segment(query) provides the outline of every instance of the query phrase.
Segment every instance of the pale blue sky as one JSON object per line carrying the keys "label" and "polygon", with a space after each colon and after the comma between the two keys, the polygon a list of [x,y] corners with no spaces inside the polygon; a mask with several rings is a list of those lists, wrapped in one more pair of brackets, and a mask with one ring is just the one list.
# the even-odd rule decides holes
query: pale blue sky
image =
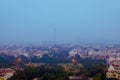
{"label": "pale blue sky", "polygon": [[120,0],[0,0],[0,42],[4,41],[5,42],[12,42],[16,41],[21,42],[35,42],[50,41],[54,41],[54,28],[56,28],[56,34],[58,43],[59,42],[70,42],[91,41],[103,40],[120,41]]}

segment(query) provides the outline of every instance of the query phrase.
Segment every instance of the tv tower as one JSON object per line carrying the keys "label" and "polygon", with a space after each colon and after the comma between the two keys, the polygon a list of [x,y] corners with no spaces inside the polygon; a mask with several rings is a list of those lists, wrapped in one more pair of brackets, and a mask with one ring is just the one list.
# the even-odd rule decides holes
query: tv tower
{"label": "tv tower", "polygon": [[57,44],[57,34],[56,36],[57,30],[55,26],[54,31],[54,43]]}

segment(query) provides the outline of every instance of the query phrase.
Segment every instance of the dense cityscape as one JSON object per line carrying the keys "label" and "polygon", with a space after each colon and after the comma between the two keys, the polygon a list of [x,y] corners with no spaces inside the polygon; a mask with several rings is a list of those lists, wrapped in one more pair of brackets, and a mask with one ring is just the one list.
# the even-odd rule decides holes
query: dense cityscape
{"label": "dense cityscape", "polygon": [[120,44],[106,44],[102,45],[96,44],[84,44],[78,45],[64,44],[54,45],[48,44],[46,45],[1,45],[0,48],[0,80],[120,80]]}
{"label": "dense cityscape", "polygon": [[120,80],[120,0],[0,0],[0,80]]}

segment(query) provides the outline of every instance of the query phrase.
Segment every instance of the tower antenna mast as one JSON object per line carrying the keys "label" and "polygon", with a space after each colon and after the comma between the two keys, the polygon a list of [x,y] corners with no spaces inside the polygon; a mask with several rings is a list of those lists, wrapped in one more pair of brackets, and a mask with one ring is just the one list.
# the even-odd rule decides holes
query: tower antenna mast
{"label": "tower antenna mast", "polygon": [[54,39],[55,45],[57,42],[57,38],[56,34],[57,30],[55,26],[54,31]]}

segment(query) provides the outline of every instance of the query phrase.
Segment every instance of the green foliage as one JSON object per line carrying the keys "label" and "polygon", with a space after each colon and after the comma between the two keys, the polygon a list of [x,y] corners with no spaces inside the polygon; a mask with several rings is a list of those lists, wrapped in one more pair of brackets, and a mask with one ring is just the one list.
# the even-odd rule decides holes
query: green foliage
{"label": "green foliage", "polygon": [[76,57],[79,63],[80,63],[84,66],[82,70],[80,71],[81,75],[82,73],[86,73],[86,76],[91,77],[93,77],[98,76],[98,73],[100,77],[101,74],[100,80],[104,80],[106,77],[106,72],[105,71],[106,65],[104,60],[95,60],[88,58],[84,59],[80,58],[77,54]]}
{"label": "green foliage", "polygon": [[[8,80],[32,80],[34,78],[40,78],[40,80],[68,80],[68,75],[71,76],[82,76],[83,80],[87,80],[88,77],[93,77],[94,79],[95,80],[105,80],[106,76],[105,67],[106,67],[105,65],[105,61],[103,60],[93,60],[89,58],[83,59],[79,57],[81,56],[77,55],[75,56],[78,63],[82,64],[83,66],[84,67],[80,68],[74,65],[74,67],[75,69],[70,69],[72,70],[68,71],[65,72],[63,67],[56,65],[53,64],[66,63],[70,62],[71,58],[66,57],[69,55],[67,53],[63,54],[64,53],[50,53],[54,55],[51,57],[47,54],[42,57],[43,58],[36,57],[32,57],[32,62],[39,62],[37,63],[41,62],[51,64],[53,65],[47,65],[34,68],[36,67],[32,67],[28,66],[30,67],[21,66],[24,67],[24,71],[18,70],[17,69],[17,74],[15,75],[11,78]],[[15,59],[14,57],[8,57],[0,56],[0,67],[6,66],[7,67],[8,67],[13,64],[13,63]],[[74,71],[76,68],[79,72],[75,73],[74,72]],[[111,80],[115,80],[113,79],[108,79]],[[27,62],[27,58],[25,61]],[[24,58],[26,57],[21,57]]]}
{"label": "green foliage", "polygon": [[0,68],[7,67],[8,67],[12,66],[15,59],[15,58],[11,56],[1,55],[0,56]]}
{"label": "green foliage", "polygon": [[53,53],[55,54],[50,54],[55,56],[51,57],[47,54],[43,55],[43,57],[42,58],[36,57],[32,57],[32,62],[37,63],[35,62],[39,63],[40,62],[52,64],[50,63],[65,63],[69,62],[68,58],[65,56],[66,52],[65,54],[61,53],[55,53],[57,54]]}
{"label": "green foliage", "polygon": [[[35,68],[36,67],[32,67],[28,66],[30,67],[26,67],[25,66],[24,71],[18,70],[16,75],[15,75],[11,78],[8,80],[32,80],[34,78],[40,78],[40,80],[68,80],[68,78],[64,71],[64,70],[61,66],[53,65],[51,66],[49,65],[43,66],[42,66]],[[49,67],[45,67],[47,66],[48,66]]]}
{"label": "green foliage", "polygon": [[94,77],[94,80],[102,80],[101,77],[102,77],[101,73],[97,73]]}
{"label": "green foliage", "polygon": [[110,79],[106,79],[109,80],[119,80],[115,78],[108,78]]}

